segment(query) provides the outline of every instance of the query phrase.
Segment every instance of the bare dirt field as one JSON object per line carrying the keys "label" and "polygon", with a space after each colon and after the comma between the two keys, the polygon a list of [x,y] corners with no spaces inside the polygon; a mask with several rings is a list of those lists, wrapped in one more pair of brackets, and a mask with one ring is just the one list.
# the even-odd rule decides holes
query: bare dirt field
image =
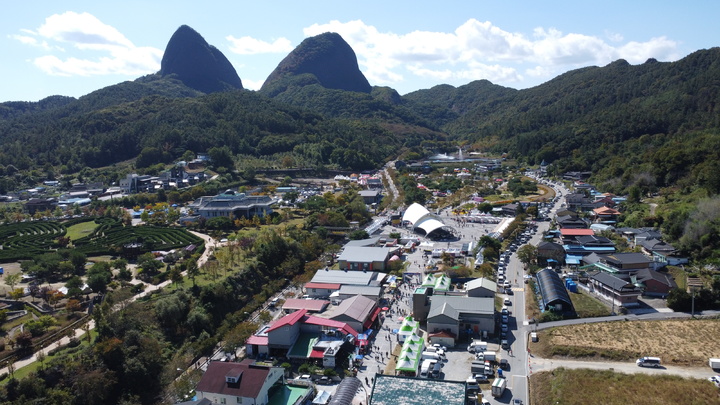
{"label": "bare dirt field", "polygon": [[528,344],[533,353],[545,358],[562,357],[589,358],[603,358],[615,360],[628,360],[646,356],[660,357],[665,364],[685,366],[707,366],[708,357],[720,357],[720,319],[685,319],[681,320],[640,321],[593,323],[558,327],[539,332],[539,342]]}

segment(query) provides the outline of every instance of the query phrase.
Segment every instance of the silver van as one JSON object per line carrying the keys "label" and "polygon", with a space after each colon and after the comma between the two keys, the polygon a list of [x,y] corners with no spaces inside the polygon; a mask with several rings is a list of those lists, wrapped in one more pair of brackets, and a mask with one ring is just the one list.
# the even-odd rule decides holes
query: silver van
{"label": "silver van", "polygon": [[657,357],[643,357],[637,360],[636,359],[636,364],[640,367],[653,367],[657,368],[661,366],[661,359]]}

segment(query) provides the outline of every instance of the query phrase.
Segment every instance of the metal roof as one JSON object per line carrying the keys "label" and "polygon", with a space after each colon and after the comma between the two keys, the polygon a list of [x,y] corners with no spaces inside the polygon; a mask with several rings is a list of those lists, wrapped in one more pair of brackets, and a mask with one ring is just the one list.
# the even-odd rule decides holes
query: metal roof
{"label": "metal roof", "polygon": [[330,318],[333,319],[340,317],[345,316],[358,321],[363,322],[369,317],[375,306],[375,301],[362,295],[357,295],[342,301],[335,309]]}
{"label": "metal roof", "polygon": [[377,276],[376,272],[355,271],[335,270],[318,270],[313,278],[310,282],[317,283],[328,283],[332,284],[335,283],[343,285],[370,285],[371,283]]}
{"label": "metal roof", "polygon": [[435,307],[441,307],[446,303],[461,314],[469,314],[492,315],[494,314],[494,298],[486,297],[475,297],[455,296],[435,295],[431,297],[431,313]]}
{"label": "metal roof", "polygon": [[354,397],[359,389],[361,388],[365,389],[361,381],[355,377],[345,377],[336,388],[335,392],[332,396],[329,405],[351,405]]}
{"label": "metal roof", "polygon": [[543,269],[536,274],[540,291],[544,304],[545,309],[560,302],[565,306],[565,304],[570,308],[574,308],[568,292],[565,287],[563,282],[557,273],[552,269]]}
{"label": "metal roof", "polygon": [[391,249],[382,247],[351,246],[346,246],[342,254],[338,257],[338,261],[357,262],[363,263],[376,262],[383,262],[388,259]]}

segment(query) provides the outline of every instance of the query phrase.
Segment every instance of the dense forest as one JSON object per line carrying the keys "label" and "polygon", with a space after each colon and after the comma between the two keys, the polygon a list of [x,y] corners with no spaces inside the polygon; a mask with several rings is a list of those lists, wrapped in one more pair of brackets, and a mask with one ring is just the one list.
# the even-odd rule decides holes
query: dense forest
{"label": "dense forest", "polygon": [[517,91],[481,81],[459,87],[441,86],[408,94],[402,99],[409,108],[430,119],[454,139],[467,141],[479,148],[499,152],[505,152],[527,164],[552,163],[557,174],[570,170],[593,171],[593,180],[604,190],[622,193],[635,184],[645,192],[676,185],[701,185],[714,194],[718,192],[715,165],[719,151],[714,145],[718,142],[720,118],[716,107],[720,99],[720,47],[696,52],[677,62],[661,63],[651,59],[642,65],[632,66],[622,59],[603,67],[589,67],[569,72],[539,86],[525,90]]}

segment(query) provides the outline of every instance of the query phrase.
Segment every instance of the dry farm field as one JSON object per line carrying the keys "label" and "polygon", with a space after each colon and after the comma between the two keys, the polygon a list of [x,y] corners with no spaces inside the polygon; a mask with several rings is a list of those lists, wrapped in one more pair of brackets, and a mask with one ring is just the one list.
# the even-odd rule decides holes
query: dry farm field
{"label": "dry farm field", "polygon": [[720,319],[673,319],[653,321],[622,321],[581,324],[550,328],[539,332],[539,342],[528,344],[533,353],[545,358],[562,357],[587,358],[603,358],[611,360],[630,360],[645,356],[660,357],[664,364],[683,366],[707,366],[708,357],[720,357]]}
{"label": "dry farm field", "polygon": [[556,368],[558,369],[533,374],[530,379],[531,404],[536,405],[581,405],[591,404],[614,405],[653,405],[670,404],[699,405],[720,404],[719,389],[704,379],[690,379],[668,375],[626,374],[597,370]]}

